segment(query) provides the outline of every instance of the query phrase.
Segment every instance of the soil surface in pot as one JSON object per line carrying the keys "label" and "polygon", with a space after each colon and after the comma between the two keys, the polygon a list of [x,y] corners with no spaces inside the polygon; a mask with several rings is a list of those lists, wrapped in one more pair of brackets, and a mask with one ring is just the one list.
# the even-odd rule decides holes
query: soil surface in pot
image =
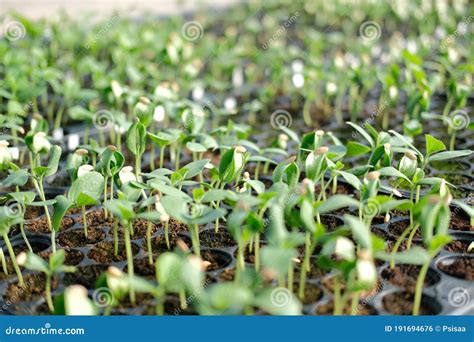
{"label": "soil surface in pot", "polygon": [[[392,284],[399,287],[403,288],[409,292],[414,293],[416,289],[417,278],[419,274],[421,267],[416,265],[401,264],[403,265],[397,265],[392,269],[389,267],[387,267],[382,271],[381,276]],[[424,288],[434,285],[440,281],[440,276],[435,270],[429,269],[425,278],[424,283]]]}
{"label": "soil surface in pot", "polygon": [[71,247],[81,247],[85,246],[89,244],[94,244],[104,240],[105,236],[105,231],[92,227],[88,227],[88,231],[87,238],[85,237],[84,230],[80,228],[76,229],[69,230],[62,233],[58,235],[58,241],[61,245]]}
{"label": "soil surface in pot", "polygon": [[[411,315],[413,308],[414,295],[410,293],[406,292],[396,292],[387,295],[383,297],[382,302],[384,308],[389,312],[394,315]],[[430,303],[431,301],[435,301],[435,299],[428,298],[424,296],[422,298],[419,314],[422,315],[434,315],[438,314],[440,310],[436,307],[435,303]]]}
{"label": "soil surface in pot", "polygon": [[442,261],[438,263],[438,268],[444,272],[452,276],[460,279],[464,279],[472,281],[474,280],[474,258],[464,257],[458,257],[453,260],[448,262]]}
{"label": "soil surface in pot", "polygon": [[[389,227],[389,232],[395,236],[398,237],[408,228],[410,224],[410,220],[401,220],[399,221],[393,222],[389,224],[388,229]],[[419,228],[418,228],[414,236],[415,239],[421,239],[421,232]],[[409,235],[408,233],[407,237],[407,239]]]}
{"label": "soil surface in pot", "polygon": [[[333,300],[329,302],[321,305],[316,308],[315,313],[317,315],[333,315],[334,311],[334,305]],[[371,306],[367,304],[365,304],[361,302],[358,306],[356,315],[362,316],[373,315],[377,315],[377,311]],[[343,310],[343,315],[351,315],[351,309],[349,306],[345,306]]]}
{"label": "soil surface in pot", "polygon": [[225,227],[220,227],[220,228],[217,234],[214,229],[205,230],[199,233],[201,245],[206,247],[213,248],[231,247],[236,246],[236,243],[232,236]]}
{"label": "soil surface in pot", "polygon": [[[37,233],[50,234],[49,226],[47,220],[47,219],[44,215],[43,217],[36,219],[33,220],[25,223],[25,229],[33,233]],[[60,230],[64,230],[71,227],[74,223],[73,219],[68,217],[66,217],[61,220],[61,225]]]}
{"label": "soil surface in pot", "polygon": [[[42,252],[50,247],[50,244],[45,240],[46,241],[40,240],[42,241],[35,240],[29,241],[29,242],[33,252],[36,253]],[[28,246],[27,246],[25,242],[21,242],[20,244],[14,246],[13,249],[16,256],[22,252],[29,252]],[[5,251],[6,247],[4,247],[4,251],[5,255],[9,255],[8,251]]]}
{"label": "soil surface in pot", "polygon": [[[304,294],[304,298],[303,299],[299,298],[304,305],[316,303],[323,296],[323,292],[321,288],[317,285],[310,283],[306,283],[305,288]],[[294,285],[294,292],[297,297],[298,294],[299,286],[299,282],[295,282]]]}
{"label": "soil surface in pot", "polygon": [[455,240],[447,244],[444,248],[448,251],[454,253],[474,253],[474,248],[469,251],[468,250],[469,247],[472,242],[473,241],[463,240]]}
{"label": "soil surface in pot", "polygon": [[451,214],[450,228],[454,230],[463,231],[474,231],[474,226],[471,225],[469,217],[463,212],[458,212],[462,210],[457,209],[459,210],[453,212],[452,216]]}
{"label": "soil surface in pot", "polygon": [[[148,222],[142,219],[139,219],[133,222],[133,236],[131,236],[131,239],[138,239],[145,238],[147,233],[148,227]],[[118,236],[120,239],[124,239],[124,235],[125,231],[123,227],[119,226],[117,230]],[[156,224],[151,224],[151,235],[154,235],[159,229],[159,228]],[[112,228],[108,231],[109,236],[113,236],[114,232],[114,228]]]}
{"label": "soil surface in pot", "polygon": [[[7,287],[4,296],[5,301],[8,301],[12,303],[17,303],[23,301],[33,301],[38,299],[44,296],[45,294],[46,277],[42,274],[27,274],[24,278],[24,285],[22,286],[17,282],[10,283]],[[53,290],[56,289],[59,283],[57,278],[55,277],[52,281],[51,285]]]}
{"label": "soil surface in pot", "polygon": [[[134,272],[135,274],[148,279],[155,279],[155,265],[149,263],[148,257],[143,257],[145,258],[134,259]],[[126,273],[128,272],[128,265],[125,265],[123,272]]]}
{"label": "soil surface in pot", "polygon": [[220,252],[212,250],[201,250],[201,257],[203,261],[207,261],[211,264],[207,267],[207,271],[214,271],[225,268],[226,267],[230,264],[232,259],[231,260],[230,254],[227,258],[227,255],[223,254]]}
{"label": "soil surface in pot", "polygon": [[[192,244],[190,239],[184,236],[177,235],[176,233],[170,233],[169,236],[170,249],[167,247],[165,235],[158,235],[151,238],[152,252],[155,257],[165,252],[169,251],[173,251],[177,245],[177,241],[180,240],[184,242],[189,248]],[[143,249],[148,252],[147,245],[147,240],[145,239],[142,244]]]}
{"label": "soil surface in pot", "polygon": [[77,267],[77,271],[73,273],[68,273],[64,275],[63,281],[66,286],[77,284],[84,286],[87,288],[91,289],[95,288],[95,283],[101,274],[107,270],[108,265],[101,265],[97,264],[95,265],[91,265],[81,266]]}
{"label": "soil surface in pot", "polygon": [[[75,266],[82,262],[84,258],[84,256],[82,252],[78,250],[65,247],[67,248],[63,248],[65,252],[65,259],[64,264],[67,265],[71,266]],[[50,251],[38,253],[39,256],[48,261],[51,254],[51,252]]]}
{"label": "soil surface in pot", "polygon": [[[114,241],[104,241],[95,245],[88,253],[88,257],[94,260],[99,263],[108,264],[112,262],[118,262],[127,260],[125,242],[118,242],[118,253],[116,257],[114,254]],[[132,255],[138,254],[139,248],[136,244],[132,244]]]}

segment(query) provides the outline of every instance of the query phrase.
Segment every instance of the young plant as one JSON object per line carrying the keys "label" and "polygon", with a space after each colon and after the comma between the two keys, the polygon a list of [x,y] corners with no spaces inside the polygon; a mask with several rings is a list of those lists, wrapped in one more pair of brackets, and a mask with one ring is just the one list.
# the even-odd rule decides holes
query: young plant
{"label": "young plant", "polygon": [[[24,285],[22,273],[16,261],[16,257],[8,235],[11,228],[16,225],[23,221],[23,216],[21,212],[16,208],[9,206],[2,206],[0,209],[0,233],[7,247],[9,255],[20,285]],[[4,271],[7,269],[4,267]]]}
{"label": "young plant", "polygon": [[65,254],[64,250],[59,250],[59,251],[52,253],[49,258],[49,263],[34,253],[28,253],[22,252],[17,257],[18,264],[29,270],[43,273],[46,278],[45,288],[46,292],[46,300],[48,307],[51,312],[54,312],[54,308],[52,296],[52,282],[55,275],[66,272],[75,272],[76,268],[73,266],[68,266],[64,264],[65,260]]}

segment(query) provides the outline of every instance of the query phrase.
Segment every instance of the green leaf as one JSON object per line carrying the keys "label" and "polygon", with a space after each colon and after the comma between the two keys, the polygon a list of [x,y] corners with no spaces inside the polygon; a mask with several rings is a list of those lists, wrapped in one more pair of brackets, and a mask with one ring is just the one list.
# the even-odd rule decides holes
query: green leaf
{"label": "green leaf", "polygon": [[28,182],[29,174],[26,170],[21,169],[10,173],[7,178],[3,180],[0,184],[4,187],[19,186],[23,186]]}
{"label": "green leaf", "polygon": [[148,182],[148,186],[149,185],[155,190],[159,191],[164,194],[179,198],[182,200],[190,200],[191,198],[189,195],[178,189],[168,185],[164,184],[160,181],[157,179],[153,179],[149,181]]}
{"label": "green leaf", "polygon": [[345,122],[352,127],[362,135],[367,141],[371,147],[375,147],[375,144],[372,138],[363,128],[358,125],[351,122]]}
{"label": "green leaf", "polygon": [[126,139],[126,144],[128,149],[136,156],[141,156],[145,152],[146,146],[146,135],[147,137],[145,126],[140,122],[136,122],[131,125],[127,132]]}
{"label": "green leaf", "polygon": [[88,199],[84,196],[81,196],[81,194],[85,195],[93,200],[98,201],[101,197],[104,185],[104,178],[99,172],[93,171],[85,174],[75,180],[72,184],[69,191],[67,196],[69,200],[77,204],[78,204],[78,200],[84,201]]}
{"label": "green leaf", "polygon": [[348,215],[344,215],[344,219],[351,229],[352,233],[354,237],[359,243],[363,248],[370,250],[372,249],[372,241],[370,232],[370,228],[359,219],[353,216]]}
{"label": "green leaf", "polygon": [[431,156],[429,161],[439,161],[457,158],[460,157],[464,157],[470,155],[472,152],[472,150],[460,150],[456,151],[451,151],[441,152]]}
{"label": "green leaf", "polygon": [[202,160],[198,160],[190,163],[184,166],[183,169],[187,169],[186,173],[185,174],[185,179],[190,179],[198,175],[210,161],[209,159],[204,159]]}
{"label": "green leaf", "polygon": [[429,253],[423,248],[418,246],[411,247],[409,250],[392,254],[393,253],[388,253],[384,251],[380,251],[376,253],[376,257],[379,259],[390,262],[393,262],[397,264],[403,264],[422,265],[431,260]]}
{"label": "green leaf", "polygon": [[357,142],[353,141],[349,141],[347,144],[347,151],[346,156],[350,158],[351,157],[353,157],[363,155],[371,151],[371,148],[367,146]]}
{"label": "green leaf", "polygon": [[62,266],[63,266],[65,259],[65,253],[63,249],[60,249],[50,255],[49,264],[49,268],[52,273],[56,273],[57,270]]}
{"label": "green leaf", "polygon": [[353,174],[348,172],[342,171],[337,171],[337,173],[341,175],[345,180],[357,190],[360,190],[362,185],[359,179]]}
{"label": "green leaf", "polygon": [[249,179],[249,180],[244,181],[251,186],[254,191],[258,194],[265,192],[265,186],[263,182],[257,180],[253,180]]}
{"label": "green leaf", "polygon": [[442,141],[437,139],[431,135],[429,134],[425,134],[426,146],[426,150],[429,156],[430,155],[431,155],[438,152],[446,150],[446,146],[445,145]]}
{"label": "green leaf", "polygon": [[17,202],[24,204],[29,204],[33,202],[36,196],[36,193],[30,191],[27,191],[23,192],[13,192],[8,195],[15,200]]}
{"label": "green leaf", "polygon": [[233,161],[234,157],[234,149],[232,148],[224,153],[221,158],[219,166],[219,177],[221,181],[222,182],[227,183],[231,182],[234,176],[235,170]]}
{"label": "green leaf", "polygon": [[60,196],[56,196],[56,202],[53,207],[52,225],[54,230],[59,232],[60,228],[62,219],[66,213],[73,204],[68,198],[62,195],[58,195]]}
{"label": "green leaf", "polygon": [[436,252],[443,247],[452,241],[453,239],[451,236],[443,234],[436,234],[431,240],[429,246],[429,250],[432,252]]}
{"label": "green leaf", "polygon": [[206,147],[201,144],[193,142],[188,142],[187,141],[186,146],[190,151],[197,153],[207,152],[205,151],[207,151]]}
{"label": "green leaf", "polygon": [[408,182],[411,183],[411,180],[402,173],[393,167],[389,166],[390,167],[384,167],[378,170],[382,176],[387,176],[399,178],[402,178]]}
{"label": "green leaf", "polygon": [[50,155],[47,170],[44,175],[46,177],[53,175],[57,172],[60,158],[61,156],[62,150],[60,146],[54,145],[53,145],[50,150]]}
{"label": "green leaf", "polygon": [[33,253],[28,253],[27,256],[26,263],[25,261],[24,267],[28,269],[29,270],[41,272],[48,274],[49,272],[48,265],[46,261],[37,255]]}
{"label": "green leaf", "polygon": [[342,208],[349,207],[354,207],[359,208],[359,201],[349,196],[345,195],[338,195],[338,194],[328,198],[325,202],[318,202],[318,205],[316,207],[316,212],[322,214],[331,212]]}

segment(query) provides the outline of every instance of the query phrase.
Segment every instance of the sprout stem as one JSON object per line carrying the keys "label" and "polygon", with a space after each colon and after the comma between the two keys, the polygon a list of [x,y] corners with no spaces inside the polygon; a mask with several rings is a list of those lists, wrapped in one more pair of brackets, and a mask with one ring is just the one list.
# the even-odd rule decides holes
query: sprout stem
{"label": "sprout stem", "polygon": [[[129,277],[132,278],[134,274],[133,255],[132,257],[131,241],[130,234],[131,224],[130,222],[125,230],[125,244],[127,260],[127,269]],[[135,292],[133,288],[133,284],[130,284],[130,293],[129,291],[130,301],[134,304],[135,302]]]}
{"label": "sprout stem", "polygon": [[413,305],[413,310],[412,314],[415,316],[419,315],[420,308],[421,304],[422,294],[424,282],[431,261],[431,257],[422,267],[418,276],[416,284],[416,288]]}
{"label": "sprout stem", "polygon": [[84,234],[87,240],[88,234],[87,224],[86,207],[84,206],[82,206],[82,214],[83,222]]}
{"label": "sprout stem", "polygon": [[51,277],[50,275],[46,275],[46,299],[48,307],[51,312],[54,312],[54,307],[52,299],[51,288]]}
{"label": "sprout stem", "polygon": [[19,285],[23,286],[24,284],[24,282],[21,271],[16,261],[16,256],[15,256],[13,248],[8,237],[7,233],[3,233],[3,238],[7,247],[14,269],[18,277],[19,283]]}

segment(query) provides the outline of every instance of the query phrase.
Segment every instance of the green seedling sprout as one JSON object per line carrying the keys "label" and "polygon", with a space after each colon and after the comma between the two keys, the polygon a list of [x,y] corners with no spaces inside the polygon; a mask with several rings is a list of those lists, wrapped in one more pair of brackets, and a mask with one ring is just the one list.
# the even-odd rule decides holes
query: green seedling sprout
{"label": "green seedling sprout", "polygon": [[[9,255],[20,285],[24,285],[23,277],[20,269],[18,265],[14,251],[8,235],[10,229],[17,224],[23,221],[23,216],[20,210],[11,206],[2,206],[0,209],[0,232],[5,243],[6,244]],[[4,272],[6,269],[6,263],[2,263],[4,264]]]}
{"label": "green seedling sprout", "polygon": [[18,264],[29,270],[43,273],[46,278],[45,291],[46,289],[46,300],[48,307],[51,312],[54,312],[54,308],[52,294],[52,280],[55,275],[65,272],[75,272],[76,268],[73,266],[68,266],[64,264],[65,260],[65,254],[64,250],[59,250],[59,251],[52,253],[49,258],[49,263],[40,257],[33,253],[28,253],[22,252],[17,257]]}

